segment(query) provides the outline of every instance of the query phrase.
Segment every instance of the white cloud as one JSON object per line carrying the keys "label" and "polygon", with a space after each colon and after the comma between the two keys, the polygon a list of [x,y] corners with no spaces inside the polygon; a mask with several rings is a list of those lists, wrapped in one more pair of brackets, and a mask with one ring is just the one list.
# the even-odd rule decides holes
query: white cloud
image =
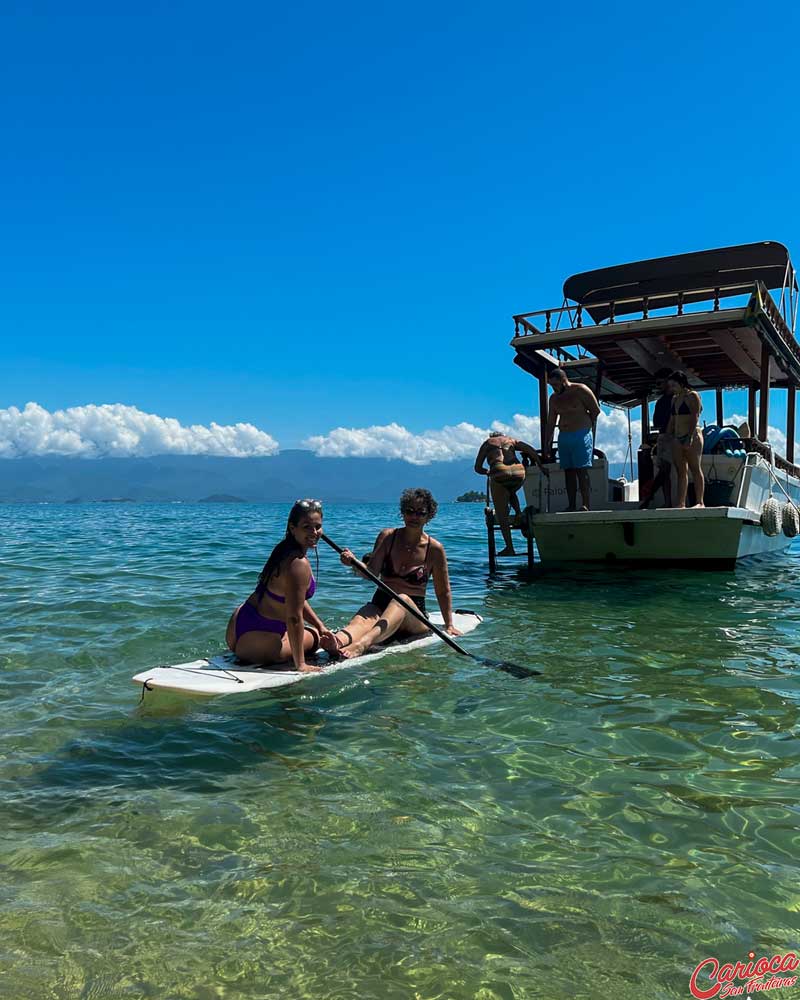
{"label": "white cloud", "polygon": [[[113,457],[143,457],[162,454],[207,455],[237,457],[266,456],[278,453],[278,441],[251,424],[185,426],[173,418],[165,418],[121,404],[88,405],[50,412],[32,401],[23,408],[0,409],[0,459],[51,454],[88,458]],[[398,423],[360,428],[336,427],[327,433],[309,437],[301,444],[323,457],[378,457],[404,460],[416,465],[459,459],[472,459],[490,429],[496,428],[539,447],[539,418],[516,413],[510,421],[494,421],[484,429],[466,421],[414,434]],[[602,412],[598,420],[597,445],[613,463],[625,460],[628,447],[628,421],[626,412],[615,409]],[[785,434],[777,428],[769,427],[769,439],[779,453],[785,454]],[[640,443],[641,421],[631,419],[630,430],[634,456]],[[727,421],[738,426],[745,418],[736,414]]]}
{"label": "white cloud", "polygon": [[[515,414],[510,422],[494,420],[490,427],[481,428],[473,424],[465,422],[415,434],[397,423],[359,428],[337,427],[326,434],[311,436],[302,445],[325,457],[378,457],[400,459],[419,465],[437,461],[473,458],[490,429],[498,429],[538,447],[540,439],[538,417]],[[618,410],[613,410],[609,413],[602,412],[598,422],[598,447],[605,451],[610,461],[623,461],[628,443],[627,415]],[[631,427],[634,450],[638,447],[641,422],[632,420]]]}
{"label": "white cloud", "polygon": [[52,454],[88,458],[113,457],[142,457],[163,454],[206,455],[237,457],[264,456],[278,452],[278,443],[268,434],[247,423],[224,426],[217,424],[184,426],[178,420],[146,413],[134,407],[121,404],[88,405],[50,412],[34,402],[30,402],[21,410],[15,406],[0,410],[0,457],[7,458]]}
{"label": "white cloud", "polygon": [[473,454],[483,439],[485,433],[474,425],[463,422],[457,425],[415,434],[396,423],[358,428],[337,427],[323,435],[314,435],[302,442],[302,446],[310,449],[321,457],[380,457],[390,459],[402,459],[414,464],[423,465],[435,461],[451,460]]}
{"label": "white cloud", "polygon": [[[473,458],[490,429],[499,429],[514,437],[527,441],[538,448],[540,441],[538,417],[515,414],[510,422],[493,421],[490,427],[482,428],[467,422],[415,433],[396,423],[358,428],[338,427],[324,434],[309,437],[301,445],[324,457],[380,457],[390,459],[401,459],[420,466],[435,461]],[[628,413],[619,409],[604,409],[598,418],[597,447],[604,452],[611,463],[627,461],[629,441]],[[641,412],[636,408],[631,410],[630,439],[635,462],[641,439],[641,420],[632,416]],[[769,427],[769,440],[780,454],[785,454],[785,435],[775,427]],[[727,422],[737,425],[745,420],[740,416],[732,416]]]}
{"label": "white cloud", "polygon": [[[629,435],[628,414],[632,417],[634,412],[641,411],[625,411],[618,409],[612,409],[608,411],[603,410],[598,419],[596,441],[597,448],[604,452],[609,462],[621,462],[627,460],[629,444]],[[635,462],[639,446],[641,442],[641,419],[630,419],[630,444]]]}

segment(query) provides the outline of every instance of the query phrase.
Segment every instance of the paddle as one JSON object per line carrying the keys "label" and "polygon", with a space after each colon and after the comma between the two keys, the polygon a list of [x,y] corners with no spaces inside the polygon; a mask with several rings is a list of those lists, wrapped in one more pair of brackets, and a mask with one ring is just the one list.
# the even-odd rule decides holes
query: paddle
{"label": "paddle", "polygon": [[[494,669],[501,670],[521,679],[539,676],[541,672],[507,661],[499,661],[479,656],[470,652],[457,643],[454,638],[438,626],[430,621],[414,604],[395,592],[377,576],[369,570],[363,562],[354,558],[353,563],[356,568],[388,595],[395,600],[410,614],[429,628],[440,638],[456,651]],[[344,550],[323,533],[321,537],[324,542],[341,555]]]}

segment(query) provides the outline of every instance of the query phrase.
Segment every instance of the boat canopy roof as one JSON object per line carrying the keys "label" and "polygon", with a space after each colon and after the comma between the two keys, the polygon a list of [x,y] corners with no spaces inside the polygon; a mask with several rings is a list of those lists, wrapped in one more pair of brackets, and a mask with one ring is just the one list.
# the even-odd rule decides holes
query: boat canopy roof
{"label": "boat canopy roof", "polygon": [[[515,315],[515,335],[511,342],[517,353],[516,364],[540,378],[556,365],[566,368],[572,379],[591,385],[602,402],[629,407],[652,393],[656,374],[665,368],[685,370],[693,387],[699,390],[759,386],[800,386],[800,345],[793,335],[799,303],[797,281],[787,248],[778,242],[762,242],[648,260],[575,274],[564,282],[565,301],[560,307]],[[781,289],[774,299],[770,289]],[[720,302],[737,296],[739,301]]]}
{"label": "boat canopy roof", "polygon": [[751,289],[756,281],[760,281],[769,289],[781,288],[790,283],[797,289],[797,283],[788,250],[782,243],[767,241],[676,255],[602,268],[573,275],[566,279],[563,287],[564,297],[582,305],[597,324],[610,317],[609,301],[615,300],[616,315],[640,312],[645,298],[657,296],[659,308],[677,305],[679,291],[683,303],[702,301],[709,297],[708,290],[718,288],[720,297],[735,296]]}

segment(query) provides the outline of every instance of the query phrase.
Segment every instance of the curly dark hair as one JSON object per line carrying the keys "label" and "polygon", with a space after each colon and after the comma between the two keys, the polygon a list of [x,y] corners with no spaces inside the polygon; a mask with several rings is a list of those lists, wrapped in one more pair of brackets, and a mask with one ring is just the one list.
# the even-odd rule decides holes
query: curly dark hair
{"label": "curly dark hair", "polygon": [[400,509],[401,513],[408,508],[424,508],[427,512],[430,519],[436,516],[438,508],[438,504],[429,490],[422,488],[410,488],[403,491],[400,498]]}

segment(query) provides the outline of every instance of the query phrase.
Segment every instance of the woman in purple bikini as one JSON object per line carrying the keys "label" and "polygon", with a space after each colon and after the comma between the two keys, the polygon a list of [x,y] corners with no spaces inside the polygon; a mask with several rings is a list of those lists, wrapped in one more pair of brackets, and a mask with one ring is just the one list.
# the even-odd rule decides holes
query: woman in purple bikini
{"label": "woman in purple bikini", "polygon": [[316,651],[323,637],[327,643],[335,643],[335,639],[308,603],[315,591],[316,585],[307,556],[308,550],[316,547],[322,533],[322,506],[318,500],[297,500],[291,509],[284,539],[275,546],[260,574],[255,591],[231,616],[226,633],[227,646],[241,659],[255,663],[270,664],[292,659],[295,669],[301,672],[314,672],[321,668],[306,662],[306,653]]}

